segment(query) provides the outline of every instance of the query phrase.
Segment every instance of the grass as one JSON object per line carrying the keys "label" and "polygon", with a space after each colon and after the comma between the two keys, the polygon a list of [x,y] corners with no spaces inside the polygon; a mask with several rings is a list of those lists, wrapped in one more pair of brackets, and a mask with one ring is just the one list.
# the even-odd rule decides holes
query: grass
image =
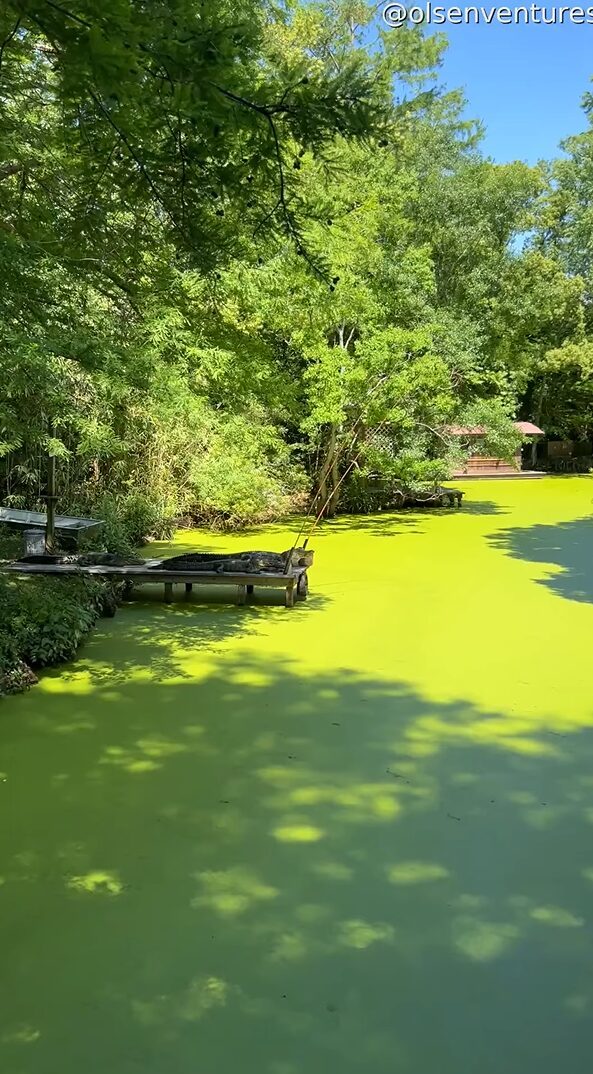
{"label": "grass", "polygon": [[[245,608],[182,602],[164,608],[156,589],[100,627],[75,663],[45,676],[32,693],[3,701],[0,710],[0,909],[1,947],[0,1068],[8,1074],[211,1074],[360,1074],[551,1074],[567,1064],[571,1074],[588,1074],[593,1040],[591,958],[593,875],[593,714],[589,670],[593,615],[593,481],[585,477],[467,484],[466,510],[338,520],[316,534],[311,600],[291,611],[265,603]],[[181,533],[172,548],[287,547],[291,535],[276,526],[252,539]]]}

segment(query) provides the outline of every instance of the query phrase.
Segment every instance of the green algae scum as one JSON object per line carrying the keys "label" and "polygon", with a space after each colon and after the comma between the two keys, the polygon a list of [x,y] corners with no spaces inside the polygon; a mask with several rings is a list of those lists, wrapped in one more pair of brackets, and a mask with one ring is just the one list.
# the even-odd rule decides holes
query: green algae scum
{"label": "green algae scum", "polygon": [[[3,1074],[552,1074],[590,1074],[593,1049],[593,696],[590,667],[593,632],[593,479],[468,482],[463,511],[336,519],[315,535],[310,600],[289,612],[268,598],[248,607],[178,601],[168,608],[150,590],[98,630],[75,663],[44,676],[39,688],[0,703],[0,1069]],[[153,552],[244,547],[247,539],[186,532]],[[260,547],[287,548],[292,533],[274,527],[249,541]]]}

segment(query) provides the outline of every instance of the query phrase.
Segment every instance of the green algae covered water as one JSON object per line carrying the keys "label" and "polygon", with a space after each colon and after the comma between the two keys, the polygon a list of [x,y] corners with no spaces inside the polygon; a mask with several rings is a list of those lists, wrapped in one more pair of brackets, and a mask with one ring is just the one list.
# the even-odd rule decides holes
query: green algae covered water
{"label": "green algae covered water", "polygon": [[[36,690],[0,703],[0,1069],[3,1074],[552,1074],[590,1074],[593,1049],[593,702],[591,663],[593,632],[593,479],[469,482],[463,511],[338,519],[316,534],[311,598],[291,611],[267,602],[241,608],[180,600],[166,608],[157,589],[101,625],[74,664],[46,675]],[[293,536],[275,527],[244,538],[185,532],[162,551],[253,546],[283,549]]]}

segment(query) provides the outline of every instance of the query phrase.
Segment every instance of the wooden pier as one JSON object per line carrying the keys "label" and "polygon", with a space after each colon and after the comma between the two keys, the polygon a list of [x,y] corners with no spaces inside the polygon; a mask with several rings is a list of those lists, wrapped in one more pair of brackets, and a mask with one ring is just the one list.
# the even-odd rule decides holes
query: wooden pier
{"label": "wooden pier", "polygon": [[237,604],[244,604],[256,588],[284,590],[285,607],[293,607],[297,599],[306,600],[308,589],[307,568],[297,567],[286,573],[237,573],[209,571],[172,571],[149,566],[155,561],[147,560],[145,565],[124,566],[61,564],[6,563],[0,564],[0,572],[26,576],[40,575],[58,577],[86,576],[124,581],[131,585],[164,583],[164,599],[168,604],[173,600],[174,586],[183,583],[186,596],[190,594],[195,586],[224,586],[236,588]]}

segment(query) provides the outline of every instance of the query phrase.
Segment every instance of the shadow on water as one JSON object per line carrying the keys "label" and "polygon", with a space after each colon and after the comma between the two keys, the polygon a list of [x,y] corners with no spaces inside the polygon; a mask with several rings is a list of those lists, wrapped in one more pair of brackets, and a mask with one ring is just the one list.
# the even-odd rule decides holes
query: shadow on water
{"label": "shadow on water", "polygon": [[593,602],[593,517],[586,517],[551,525],[536,525],[526,528],[504,530],[490,538],[491,543],[497,548],[514,557],[534,562],[558,566],[560,571],[540,580],[540,584],[544,585],[560,596],[580,602]]}
{"label": "shadow on water", "polygon": [[352,533],[362,533],[366,535],[381,537],[395,536],[399,532],[412,530],[419,533],[423,532],[419,524],[422,520],[419,513],[407,512],[400,512],[396,513],[387,511],[383,514],[363,515],[339,515],[321,522],[311,538],[311,544],[313,548],[317,534],[322,535],[326,532],[339,533],[343,532]]}
{"label": "shadow on water", "polygon": [[[284,617],[287,613],[283,603],[283,594],[264,590],[244,606],[238,607],[225,598],[224,587],[210,589],[200,587],[199,596],[192,595],[189,601],[177,595],[171,605],[164,605],[158,587],[152,593],[145,586],[139,592],[143,595],[125,609],[127,627],[115,663],[110,662],[103,667],[85,656],[89,648],[84,648],[75,665],[78,670],[89,669],[94,685],[106,680],[112,684],[127,681],[130,675],[145,668],[152,678],[192,677],[184,667],[181,654],[191,654],[196,648],[216,652],[231,636],[236,642],[258,632],[263,624],[270,622],[270,615]],[[317,614],[332,598],[315,592],[304,602],[298,601],[288,614],[294,623],[300,622],[311,614]],[[103,621],[106,625],[96,627],[93,637],[97,643],[109,640],[112,631],[110,621]],[[45,673],[45,677],[58,681],[64,677],[64,668],[57,668]]]}
{"label": "shadow on water", "polygon": [[[152,634],[126,634],[126,654],[108,675],[88,661],[92,681],[78,693],[69,683],[18,699],[2,717],[0,917],[5,994],[0,1010],[0,1068],[8,1074],[236,1074],[360,1074],[555,1074],[570,1056],[570,1074],[589,1074],[593,1041],[591,959],[593,735],[569,723],[559,735],[545,722],[477,710],[463,700],[438,705],[408,687],[353,674],[307,675],[288,663],[220,653],[204,680],[134,681],[149,666],[174,673],[189,640],[164,610]],[[223,612],[214,614],[209,644],[227,635]]]}
{"label": "shadow on water", "polygon": [[366,515],[345,515],[323,522],[320,529],[322,534],[326,528],[335,531],[361,532],[380,537],[396,535],[399,530],[406,531],[412,530],[418,533],[424,532],[422,525],[430,517],[456,516],[461,514],[478,515],[499,515],[507,513],[505,508],[491,501],[466,500],[460,509],[452,507],[437,508],[428,506],[424,507],[407,508],[397,513],[387,511],[383,514]]}
{"label": "shadow on water", "polygon": [[470,500],[464,499],[463,504],[461,509],[464,513],[472,515],[481,515],[488,516],[509,514],[509,510],[502,505],[489,500]]}

